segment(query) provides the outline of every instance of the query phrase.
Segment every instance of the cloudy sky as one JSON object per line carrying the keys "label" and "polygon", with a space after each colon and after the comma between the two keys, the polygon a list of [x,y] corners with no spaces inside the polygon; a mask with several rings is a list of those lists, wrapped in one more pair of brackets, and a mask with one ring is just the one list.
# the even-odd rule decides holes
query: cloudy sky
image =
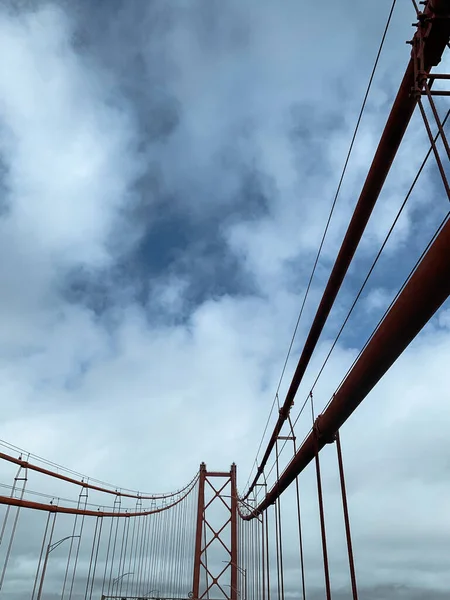
{"label": "cloudy sky", "polygon": [[[3,2],[0,11],[0,268],[0,333],[1,439],[80,472],[132,489],[156,491],[176,489],[189,482],[203,460],[213,469],[225,469],[237,462],[239,487],[243,492],[268,415],[305,290],[391,4],[324,0],[313,7],[304,2],[259,0],[120,0],[37,2]],[[445,305],[342,430],[359,579],[367,598],[403,597],[407,586],[410,596],[438,598],[450,587],[448,565],[450,444],[448,440],[449,405],[450,305]],[[449,209],[433,161],[429,162],[315,390],[316,409],[323,407]],[[414,15],[411,3],[401,0],[396,8],[350,163],[281,389],[283,396],[407,62]],[[293,409],[295,417],[428,148],[423,125],[415,115]],[[335,463],[325,452],[325,489],[330,522],[340,519]],[[306,506],[316,512],[311,474],[305,474]],[[317,528],[311,534],[311,555],[318,544]],[[342,564],[337,560],[334,579],[340,583]],[[299,438],[311,424],[299,419]]]}

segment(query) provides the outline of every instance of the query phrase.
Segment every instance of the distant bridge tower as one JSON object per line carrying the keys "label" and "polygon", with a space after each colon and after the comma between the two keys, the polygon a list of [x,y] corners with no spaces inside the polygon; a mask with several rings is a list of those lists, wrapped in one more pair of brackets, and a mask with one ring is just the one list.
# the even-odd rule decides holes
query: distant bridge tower
{"label": "distant bridge tower", "polygon": [[208,472],[204,462],[200,466],[198,504],[194,561],[194,570],[192,595],[195,600],[212,597],[236,600],[240,594],[237,588],[238,584],[237,515],[236,465],[233,463],[229,472]]}

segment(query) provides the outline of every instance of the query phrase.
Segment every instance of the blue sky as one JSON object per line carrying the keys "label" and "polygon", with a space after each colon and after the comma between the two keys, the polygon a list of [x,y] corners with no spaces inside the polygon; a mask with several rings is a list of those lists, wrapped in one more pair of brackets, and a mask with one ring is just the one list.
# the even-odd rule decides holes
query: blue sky
{"label": "blue sky", "polygon": [[[238,462],[240,487],[244,487],[269,410],[309,275],[334,194],[390,5],[321,2],[314,10],[292,0],[274,4],[265,0],[210,2],[175,0],[169,2],[139,1],[10,3],[0,10],[0,52],[9,59],[0,66],[1,237],[0,364],[3,415],[0,437],[70,468],[133,488],[172,489],[186,482],[202,460],[218,470]],[[418,478],[407,469],[413,449],[428,448],[433,434],[415,428],[429,413],[427,394],[433,398],[433,427],[444,432],[448,409],[447,358],[450,352],[448,306],[442,310],[348,425],[349,467],[358,542],[362,550],[374,547],[375,530],[365,521],[362,506],[371,506],[375,521],[386,509],[374,504],[376,482],[386,484],[386,461],[405,476],[385,490],[381,503],[397,516],[391,529],[406,546],[408,526],[424,517],[420,510],[402,515],[397,498],[409,497],[408,485]],[[317,408],[324,406],[449,207],[431,159],[317,388]],[[366,173],[408,59],[413,13],[409,3],[398,3],[354,150],[281,391],[285,390]],[[303,400],[427,150],[424,128],[415,115],[299,395]],[[408,584],[437,593],[448,575],[431,573],[429,566],[394,569],[400,551],[387,552],[391,537],[378,538],[379,554],[362,565],[362,579],[368,590],[378,585]],[[442,465],[431,484],[422,482],[417,493],[440,514],[447,466]],[[430,524],[426,544],[431,553],[438,526]],[[369,480],[359,456],[368,456],[373,477]],[[144,475],[135,458],[152,458]],[[425,473],[430,466],[426,460],[417,468]]]}

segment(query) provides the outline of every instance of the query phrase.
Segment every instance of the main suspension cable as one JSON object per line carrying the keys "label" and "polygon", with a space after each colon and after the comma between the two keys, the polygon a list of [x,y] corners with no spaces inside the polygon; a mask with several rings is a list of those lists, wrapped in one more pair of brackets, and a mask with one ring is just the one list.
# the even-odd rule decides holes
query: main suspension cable
{"label": "main suspension cable", "polygon": [[[382,316],[373,330],[370,336],[360,351],[333,394],[327,404],[323,409],[322,413],[327,409],[346,380],[353,368],[372,339],[400,295],[414,274],[429,250],[443,229],[446,225],[450,218],[450,211],[448,211],[439,225],[437,229],[413,267],[409,273],[401,287]],[[306,403],[310,398],[309,393],[307,399],[303,405],[301,410],[293,424],[294,428],[304,409]],[[258,514],[259,506],[257,506],[251,514],[246,518],[253,518]],[[312,428],[305,436],[302,443],[299,447],[299,451],[312,432]],[[268,477],[277,464],[274,462],[267,476]],[[287,442],[288,441],[284,441],[279,454],[281,454]],[[266,498],[273,491],[274,487],[266,494]]]}
{"label": "main suspension cable", "polygon": [[396,0],[393,0],[372,70],[350,144],[330,211],[313,266],[295,326],[276,391],[268,417],[251,471],[244,489],[248,486],[255,467],[259,473],[250,487],[243,497],[246,499],[253,489],[259,477],[264,466],[258,465],[258,458],[270,421],[278,396],[290,356],[300,322],[309,293],[330,224],[352,152],[363,115],[384,44],[396,3]]}
{"label": "main suspension cable", "polygon": [[[379,250],[376,255],[368,272],[337,334],[329,351],[326,356],[309,392],[301,407],[299,412],[294,421],[292,427],[295,427],[307,404],[310,397],[310,393],[313,392],[334,349],[345,327],[371,276],[402,213],[412,193],[433,149],[431,144],[414,178],[391,226]],[[416,267],[418,263],[413,268],[398,293],[403,289]],[[450,116],[450,108],[442,122],[442,127],[446,124]],[[274,461],[267,475],[267,477],[271,474],[276,465],[276,461]],[[434,139],[434,143],[438,140],[441,132],[437,132]],[[287,442],[285,439],[279,453],[281,454]],[[418,261],[420,261],[431,243],[431,241]],[[439,230],[442,226],[443,222],[439,227]]]}

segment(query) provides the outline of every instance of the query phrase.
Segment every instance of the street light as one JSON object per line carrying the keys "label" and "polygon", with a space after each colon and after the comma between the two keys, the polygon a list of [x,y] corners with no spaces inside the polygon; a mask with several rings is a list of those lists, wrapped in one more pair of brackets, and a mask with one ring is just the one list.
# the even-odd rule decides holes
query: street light
{"label": "street light", "polygon": [[144,595],[144,598],[149,598],[151,593],[156,592],[157,596],[158,594],[157,598],[159,595],[159,590],[155,589],[153,589],[149,591]]}
{"label": "street light", "polygon": [[[247,600],[247,569],[241,567],[235,563],[230,561],[223,561],[221,562],[226,563],[232,566],[233,566],[240,572],[244,579],[244,596],[243,600]],[[233,589],[232,586],[227,586],[229,587]]]}
{"label": "street light", "polygon": [[71,536],[67,536],[56,542],[52,544],[48,544],[45,558],[42,572],[41,576],[39,589],[37,597],[37,600],[41,599],[42,592],[45,575],[48,561],[49,554],[57,547],[65,541],[69,539],[80,538],[80,535],[73,535]]}
{"label": "street light", "polygon": [[135,572],[129,572],[122,574],[113,580],[111,588],[111,592],[112,592],[115,585],[122,579],[126,576],[135,574],[133,573]]}
{"label": "street light", "polygon": [[242,596],[241,595],[240,591],[235,588],[232,586],[228,584],[225,584],[224,587],[230,587],[230,589],[236,592],[238,596]]}

